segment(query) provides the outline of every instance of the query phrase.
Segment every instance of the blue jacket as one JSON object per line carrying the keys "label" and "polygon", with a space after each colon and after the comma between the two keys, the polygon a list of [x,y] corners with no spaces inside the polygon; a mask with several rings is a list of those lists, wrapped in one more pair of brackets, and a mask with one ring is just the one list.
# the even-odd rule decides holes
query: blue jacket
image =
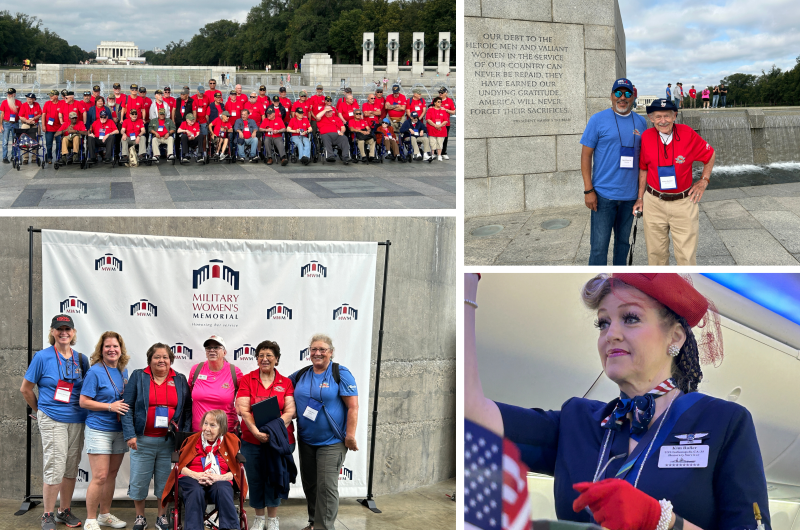
{"label": "blue jacket", "polygon": [[[150,376],[141,369],[137,369],[130,376],[124,392],[123,401],[130,406],[129,412],[121,417],[124,439],[126,440],[143,435],[147,418],[149,402]],[[190,391],[186,377],[182,374],[175,372],[174,379],[178,402],[172,420],[184,432],[190,432],[192,419],[192,404]]]}
{"label": "blue jacket", "polygon": [[401,126],[400,133],[404,135],[408,135],[411,128],[419,133],[425,133],[427,136],[427,129],[421,120],[417,120],[416,125],[412,125],[411,119],[407,119]]}
{"label": "blue jacket", "polygon": [[262,457],[263,469],[261,469],[259,478],[272,485],[280,498],[288,498],[290,483],[296,483],[297,470],[288,441],[288,432],[282,418],[276,418],[260,428],[261,432],[270,435],[267,443],[260,446]]}

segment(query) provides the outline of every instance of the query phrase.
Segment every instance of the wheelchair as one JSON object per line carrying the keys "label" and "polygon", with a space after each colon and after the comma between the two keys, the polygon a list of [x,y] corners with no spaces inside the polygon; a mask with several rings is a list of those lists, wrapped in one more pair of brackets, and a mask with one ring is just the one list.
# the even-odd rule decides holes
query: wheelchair
{"label": "wheelchair", "polygon": [[233,150],[232,133],[225,133],[228,138],[228,144],[225,151],[225,158],[222,158],[217,155],[217,142],[223,141],[223,137],[221,136],[216,137],[216,141],[213,141],[209,136],[209,151],[213,150],[213,156],[209,154],[211,160],[217,163],[227,162],[229,165],[235,161],[235,156]]}
{"label": "wheelchair", "polygon": [[[310,129],[308,137],[310,144],[310,156],[309,158],[310,162],[319,162],[318,148],[317,143],[314,137],[314,133]],[[295,143],[291,141],[291,135],[287,147],[287,155],[289,155],[291,163],[299,163],[299,149]]]}
{"label": "wheelchair", "polygon": [[[99,160],[100,153],[106,154],[105,152],[108,147],[98,147],[95,152],[95,158],[97,161],[92,161],[88,157],[88,147],[87,150],[87,156],[82,167],[84,169],[89,168],[96,164],[101,165],[104,163]],[[119,159],[119,155],[117,151],[116,145],[112,138],[110,147],[111,149],[111,166],[116,167],[118,163]],[[87,135],[86,139],[90,138]]]}
{"label": "wheelchair", "polygon": [[[45,146],[43,141],[43,137],[38,131],[38,129],[15,129],[11,152],[11,157],[12,167],[19,171],[23,162],[23,158],[30,155],[35,156],[35,165],[45,167]],[[28,134],[30,130],[33,134]]]}
{"label": "wheelchair", "polygon": [[[170,525],[173,530],[183,530],[184,526],[182,516],[183,507],[180,495],[180,490],[178,478],[180,474],[178,467],[180,459],[180,450],[188,437],[196,433],[175,432],[175,446],[178,450],[172,453],[171,460],[173,467],[172,472],[174,481],[173,492],[173,507],[170,513],[171,517]],[[244,505],[246,500],[233,480],[234,503],[238,502],[238,510],[240,530],[248,530],[247,517]],[[220,530],[214,519],[218,511],[215,506],[211,511],[207,510],[203,517],[205,529]],[[236,472],[240,483],[246,484],[246,478],[244,464],[246,460],[243,454],[239,452],[236,457],[238,468]]]}
{"label": "wheelchair", "polygon": [[182,151],[182,141],[180,141],[180,135],[176,133],[174,144],[174,148],[176,153],[176,160],[182,165],[189,162],[192,159],[199,164],[205,165],[209,163],[209,154],[203,152],[202,143],[202,139],[203,135],[197,137],[198,143],[196,147],[189,147],[189,152],[186,154],[189,160],[184,160],[184,154]]}
{"label": "wheelchair", "polygon": [[[53,169],[57,171],[61,167],[74,164],[72,160],[74,153],[71,143],[68,147],[68,153],[65,160],[62,160],[62,146],[63,134],[59,134],[54,138],[56,145],[54,151]],[[87,136],[80,136],[79,149],[78,155],[79,159],[78,163],[79,163],[81,169],[86,169],[87,156],[86,147],[86,140]]]}
{"label": "wheelchair", "polygon": [[[417,137],[412,138],[411,134],[407,132],[402,136],[402,141],[399,145],[401,155],[405,154],[406,161],[410,163],[414,160],[414,154],[413,146],[411,142],[416,141]],[[418,161],[431,163],[434,159],[432,150],[425,152],[419,146],[420,153],[423,157],[423,160]],[[429,155],[429,159],[424,160],[424,155]]]}
{"label": "wheelchair", "polygon": [[[153,133],[148,131],[146,135],[146,151],[145,158],[140,160],[140,164],[145,164],[148,166],[152,166],[153,162],[155,162],[155,157],[152,148],[152,139],[155,135]],[[178,159],[179,145],[180,144],[178,135],[176,133],[170,135],[173,139],[173,158],[171,161],[173,167]],[[168,161],[167,145],[159,145],[159,158],[163,157],[163,159]],[[155,163],[160,163],[160,160]]]}

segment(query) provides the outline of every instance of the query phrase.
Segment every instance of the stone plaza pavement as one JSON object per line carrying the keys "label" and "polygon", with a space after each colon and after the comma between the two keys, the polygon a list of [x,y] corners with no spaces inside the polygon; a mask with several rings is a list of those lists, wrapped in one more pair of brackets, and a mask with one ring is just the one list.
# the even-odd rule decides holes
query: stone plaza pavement
{"label": "stone plaza pavement", "polygon": [[[697,258],[697,265],[794,266],[800,265],[800,182],[791,183],[711,190],[705,192],[700,203],[700,231]],[[465,220],[465,265],[588,265],[590,250],[590,211],[584,205],[472,218]],[[646,247],[643,232],[643,223],[640,218],[634,253],[634,265],[647,265]],[[474,237],[471,232],[486,225],[502,225],[504,229],[491,237]],[[569,220],[569,225],[562,229],[550,230],[542,228],[542,223],[556,219]],[[609,248],[608,265],[612,263],[613,238]],[[671,249],[670,264],[676,265]]]}
{"label": "stone plaza pavement", "polygon": [[299,209],[309,208],[328,209],[415,208],[454,209],[456,205],[456,140],[451,137],[448,146],[449,161],[401,163],[387,160],[383,163],[342,165],[341,161],[330,163],[274,165],[243,163],[212,163],[205,167],[192,162],[182,165],[164,161],[157,165],[128,168],[100,164],[84,170],[72,165],[54,171],[51,164],[44,169],[31,164],[25,165],[18,171],[13,169],[11,164],[0,164],[0,208],[78,208],[243,209]]}

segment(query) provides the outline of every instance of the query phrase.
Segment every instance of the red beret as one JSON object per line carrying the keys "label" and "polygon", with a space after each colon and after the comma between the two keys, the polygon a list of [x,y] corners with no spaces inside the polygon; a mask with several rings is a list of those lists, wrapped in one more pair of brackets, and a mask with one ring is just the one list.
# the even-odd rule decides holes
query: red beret
{"label": "red beret", "polygon": [[611,278],[619,280],[626,284],[639,290],[657,300],[680,316],[686,319],[690,327],[695,327],[703,318],[709,307],[707,299],[693,287],[689,281],[674,273],[614,273]]}

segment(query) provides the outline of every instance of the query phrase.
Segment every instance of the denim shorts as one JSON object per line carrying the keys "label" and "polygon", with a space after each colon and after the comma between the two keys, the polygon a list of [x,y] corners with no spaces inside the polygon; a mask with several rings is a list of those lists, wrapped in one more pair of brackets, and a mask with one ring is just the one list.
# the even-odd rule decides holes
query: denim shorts
{"label": "denim shorts", "polygon": [[129,451],[121,431],[108,431],[96,430],[86,425],[84,435],[84,444],[87,454],[123,454]]}
{"label": "denim shorts", "polygon": [[154,478],[154,493],[156,498],[160,499],[172,468],[171,454],[174,450],[174,440],[163,436],[159,437],[151,437],[143,435],[136,437],[138,449],[130,451],[130,478],[128,494],[132,500],[146,500],[150,482]]}

